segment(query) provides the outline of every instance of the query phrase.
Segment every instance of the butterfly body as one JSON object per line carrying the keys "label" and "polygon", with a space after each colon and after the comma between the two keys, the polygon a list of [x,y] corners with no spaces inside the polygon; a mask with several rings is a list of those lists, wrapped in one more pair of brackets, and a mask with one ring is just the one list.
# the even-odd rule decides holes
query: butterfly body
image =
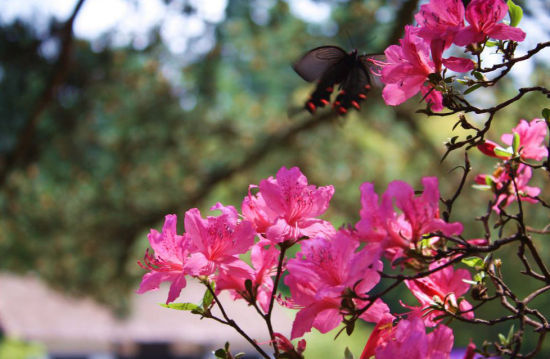
{"label": "butterfly body", "polygon": [[337,46],[322,46],[309,51],[293,65],[294,70],[305,80],[309,82],[317,81],[317,86],[306,103],[304,108],[313,114],[319,108],[329,104],[331,95],[336,85],[339,85],[339,92],[333,104],[334,109],[341,115],[346,114],[349,108],[353,107],[359,110],[361,101],[365,99],[370,88],[370,72],[367,65],[368,59],[366,55],[359,55],[356,49],[349,53]]}

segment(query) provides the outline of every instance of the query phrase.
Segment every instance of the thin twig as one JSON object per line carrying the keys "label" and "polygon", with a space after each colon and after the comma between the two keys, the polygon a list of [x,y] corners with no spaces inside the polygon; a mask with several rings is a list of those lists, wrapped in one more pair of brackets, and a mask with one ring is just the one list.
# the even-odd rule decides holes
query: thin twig
{"label": "thin twig", "polygon": [[256,351],[260,354],[266,359],[270,359],[270,357],[256,342],[256,341],[249,337],[237,324],[234,320],[230,319],[225,310],[221,302],[215,293],[210,284],[211,283],[204,283],[208,290],[212,295],[220,310],[225,321],[219,321],[233,328],[254,347]]}

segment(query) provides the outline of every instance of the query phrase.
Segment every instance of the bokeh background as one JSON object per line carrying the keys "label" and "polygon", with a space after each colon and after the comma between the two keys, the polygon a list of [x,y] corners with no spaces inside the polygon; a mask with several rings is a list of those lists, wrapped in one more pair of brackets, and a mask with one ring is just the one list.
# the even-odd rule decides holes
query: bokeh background
{"label": "bokeh background", "polygon": [[[371,180],[381,192],[392,179],[403,179],[419,189],[422,176],[439,175],[443,197],[450,195],[461,177],[462,150],[440,161],[445,151],[444,140],[465,133],[453,128],[456,117],[430,118],[415,112],[423,106],[418,96],[397,107],[388,107],[381,101],[380,88],[373,89],[361,110],[342,119],[328,109],[313,116],[300,110],[312,87],[292,71],[291,64],[310,48],[330,44],[367,53],[379,53],[402,36],[404,25],[411,23],[421,0],[316,1],[312,0],[84,0],[0,0],[0,271],[5,278],[38,281],[67,297],[91,300],[122,321],[135,315],[132,303],[143,270],[136,265],[147,247],[148,228],[159,228],[166,213],[182,214],[193,206],[205,211],[217,201],[239,207],[249,185],[276,173],[281,166],[299,166],[313,184],[335,186],[336,192],[326,217],[337,225],[358,221],[360,183]],[[475,91],[471,96],[474,103],[487,107],[513,95],[519,86],[549,85],[550,50],[546,49],[526,64],[519,64],[496,89]],[[520,25],[529,35],[517,52],[521,53],[549,38],[550,4],[544,0],[517,1],[526,13]],[[8,358],[48,355],[50,344],[37,342],[24,331],[12,332],[5,323],[9,308],[0,306],[0,326],[5,334],[0,350]],[[362,324],[352,338],[310,337],[306,357],[342,357],[346,345],[358,356],[371,328]],[[538,118],[548,99],[532,93],[500,113],[490,135],[495,141],[521,119]],[[452,219],[464,221],[466,235],[476,239],[482,227],[474,218],[484,213],[490,194],[467,187]],[[495,340],[498,332],[507,333],[509,327],[477,328],[457,324],[455,345],[464,347],[472,337],[479,346],[484,336]],[[532,289],[518,278],[513,250],[502,253],[506,275],[517,279],[512,286],[522,294]],[[475,173],[491,173],[495,163],[470,152]],[[548,214],[527,207],[533,227],[541,228],[549,222]],[[399,309],[399,300],[415,303],[402,289],[387,301]],[[550,298],[541,295],[538,305],[548,313]],[[548,253],[548,236],[540,235],[540,243]],[[498,315],[498,308],[485,308],[485,316]],[[547,182],[539,181],[545,194],[550,190]],[[482,123],[485,117],[471,117],[472,122]],[[7,287],[0,280],[0,298]],[[174,312],[184,320],[191,314]],[[542,358],[550,355],[548,344]]]}

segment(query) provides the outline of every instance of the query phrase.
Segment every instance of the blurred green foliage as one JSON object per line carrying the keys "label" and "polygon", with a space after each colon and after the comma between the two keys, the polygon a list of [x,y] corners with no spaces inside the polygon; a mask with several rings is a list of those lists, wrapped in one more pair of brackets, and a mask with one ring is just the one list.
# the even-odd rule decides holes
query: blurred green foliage
{"label": "blurred green foliage", "polygon": [[22,341],[17,339],[11,338],[0,338],[0,358],[19,359],[35,359],[44,358],[45,353],[44,349],[41,345],[34,343],[30,343]]}
{"label": "blurred green foliage", "polygon": [[[147,246],[146,233],[150,227],[159,228],[166,213],[182,214],[193,205],[205,211],[217,201],[239,207],[249,185],[275,173],[282,166],[299,166],[313,185],[333,184],[337,190],[327,217],[337,225],[358,221],[360,183],[373,180],[379,192],[393,179],[403,179],[419,189],[421,177],[436,174],[440,179],[442,197],[450,196],[460,180],[463,155],[459,150],[440,163],[445,147],[441,144],[449,137],[463,132],[451,130],[456,118],[428,118],[414,112],[422,106],[417,97],[394,109],[383,104],[379,90],[374,89],[361,110],[341,119],[332,115],[313,118],[300,109],[312,88],[291,70],[290,64],[308,49],[329,43],[348,48],[350,42],[366,53],[381,52],[401,25],[399,11],[403,2],[367,1],[343,1],[334,3],[329,24],[310,24],[292,15],[285,1],[270,1],[261,23],[253,16],[256,2],[229,0],[223,21],[208,24],[202,39],[213,43],[206,53],[193,52],[193,41],[187,54],[171,54],[155,29],[151,29],[151,43],[144,48],[110,46],[109,34],[93,42],[76,39],[67,76],[40,118],[30,149],[8,176],[0,191],[0,269],[17,272],[33,271],[59,289],[77,295],[90,295],[122,312],[143,271],[136,264]],[[16,22],[0,26],[0,57],[2,73],[0,80],[0,157],[13,150],[18,135],[47,85],[55,58],[44,54],[42,45],[55,40],[59,24],[53,22],[47,31],[38,32],[31,24]],[[482,228],[473,218],[484,213],[489,194],[466,188],[453,213],[453,220],[465,221],[465,235],[474,238]],[[546,99],[532,94],[499,115],[491,136],[495,141],[521,118],[539,117]],[[478,91],[491,102],[510,97],[517,87],[510,81],[496,91]],[[491,173],[494,163],[472,151],[471,158],[475,173]],[[548,63],[537,63],[530,76],[533,84],[549,82]],[[517,277],[514,253],[504,253],[505,274]],[[548,217],[527,207],[534,228],[548,223]],[[456,344],[465,346],[473,328],[462,325]],[[397,308],[402,297],[412,305],[413,299],[402,290],[388,301]],[[549,309],[550,301],[546,295],[539,305]],[[496,338],[496,331],[507,332],[507,328],[484,332]],[[490,308],[484,308],[488,316],[498,315]],[[530,290],[518,282],[519,293]],[[549,193],[548,183],[542,183],[544,193]]]}

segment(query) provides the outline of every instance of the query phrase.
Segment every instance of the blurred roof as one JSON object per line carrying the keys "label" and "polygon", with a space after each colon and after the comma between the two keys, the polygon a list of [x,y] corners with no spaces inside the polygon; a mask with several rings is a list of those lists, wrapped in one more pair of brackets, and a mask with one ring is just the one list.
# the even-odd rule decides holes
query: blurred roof
{"label": "blurred roof", "polygon": [[[72,298],[51,289],[34,276],[18,276],[0,272],[0,324],[6,335],[43,343],[50,350],[95,350],[109,350],[115,345],[133,343],[142,343],[165,342],[177,345],[189,345],[209,348],[220,347],[228,340],[234,348],[251,352],[250,345],[231,328],[207,319],[200,320],[200,316],[165,308],[158,305],[165,302],[169,287],[139,295],[135,294],[131,297],[131,314],[124,320],[117,319],[107,308],[87,298]],[[266,343],[268,339],[266,327],[254,310],[241,300],[233,301],[227,293],[223,293],[220,297],[228,314],[248,333],[260,343]],[[288,336],[291,326],[291,315],[276,305],[273,321],[275,330]],[[199,303],[205,290],[197,281],[189,280],[188,285],[182,292],[183,301]]]}

